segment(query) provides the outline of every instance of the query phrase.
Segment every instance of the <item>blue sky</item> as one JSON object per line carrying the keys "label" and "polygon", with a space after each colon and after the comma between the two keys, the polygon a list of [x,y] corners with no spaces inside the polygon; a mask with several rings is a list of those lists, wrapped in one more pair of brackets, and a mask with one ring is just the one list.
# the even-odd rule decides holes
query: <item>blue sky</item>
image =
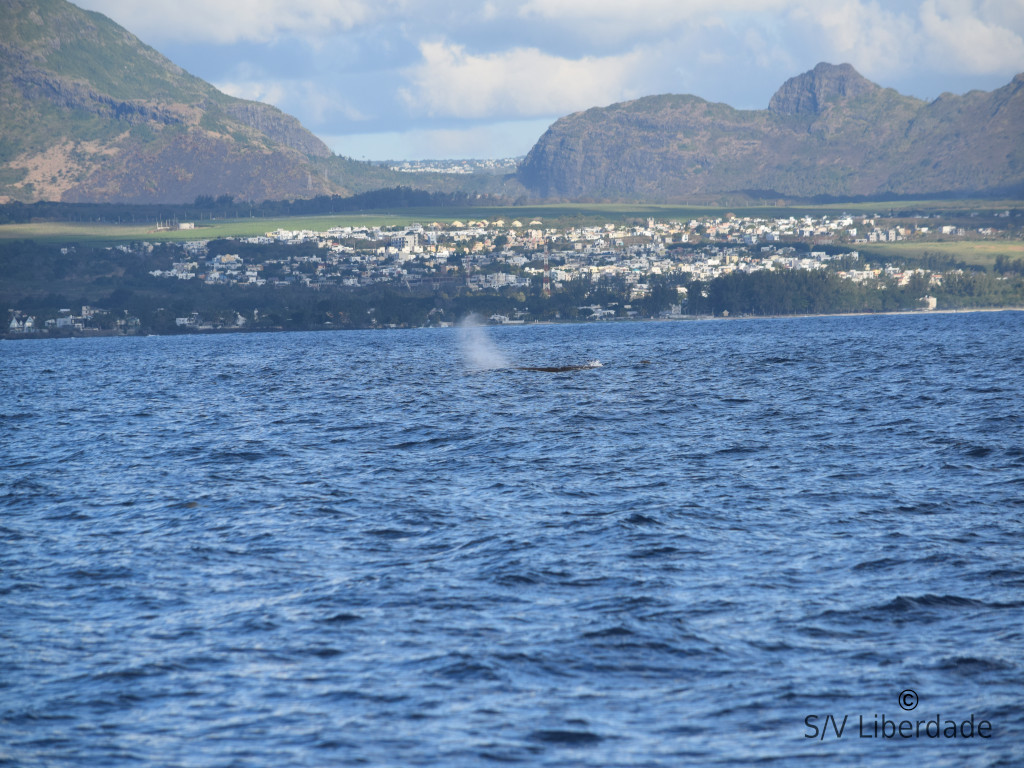
{"label": "blue sky", "polygon": [[370,160],[511,157],[525,154],[550,123],[564,114],[652,94],[685,93],[744,109],[763,109],[782,82],[823,62],[850,63],[873,82],[929,101],[945,91],[993,90],[1024,70],[1024,0],[583,0],[183,0],[81,0],[75,4],[106,14],[182,67],[233,95],[268,102],[295,116],[339,154]]}

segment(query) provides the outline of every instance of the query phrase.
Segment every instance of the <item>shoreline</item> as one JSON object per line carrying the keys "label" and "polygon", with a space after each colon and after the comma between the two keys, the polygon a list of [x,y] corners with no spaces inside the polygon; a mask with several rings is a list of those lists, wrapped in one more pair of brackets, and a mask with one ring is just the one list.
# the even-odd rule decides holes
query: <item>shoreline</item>
{"label": "shoreline", "polygon": [[774,315],[748,315],[723,317],[719,316],[699,316],[692,319],[736,320],[771,319],[814,318],[825,317],[862,317],[885,316],[921,316],[951,314],[986,313],[1001,312],[1024,312],[1024,306],[1010,306],[1006,307],[989,307],[923,310],[900,310],[877,312],[862,312]]}
{"label": "shoreline", "polygon": [[[486,323],[480,327],[525,327],[535,325],[652,322],[734,321],[895,316],[918,316],[1010,312],[1024,312],[1024,306],[1009,306],[948,309],[806,314],[718,316],[710,315],[640,318],[613,318],[597,320],[578,319],[566,320],[542,320],[511,323]],[[384,331],[456,328],[456,324],[442,326],[410,326],[354,328],[322,327],[301,329],[271,328],[214,328],[198,331],[175,333],[119,333],[115,331],[105,330],[52,334],[47,330],[16,333],[8,332],[0,335],[0,341],[49,340],[91,338],[141,338],[216,335],[255,333],[348,332],[355,331]]]}

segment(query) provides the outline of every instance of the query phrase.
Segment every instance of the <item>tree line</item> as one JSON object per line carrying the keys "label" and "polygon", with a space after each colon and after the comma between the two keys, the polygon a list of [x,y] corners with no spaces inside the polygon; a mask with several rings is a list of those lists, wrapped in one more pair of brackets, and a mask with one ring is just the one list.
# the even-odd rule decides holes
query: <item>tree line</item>
{"label": "tree line", "polygon": [[[530,286],[471,292],[458,278],[436,290],[415,281],[355,287],[328,285],[316,289],[300,285],[208,285],[199,280],[156,279],[149,272],[166,269],[184,256],[176,245],[160,244],[149,250],[132,252],[88,246],[71,248],[25,240],[0,244],[0,307],[36,317],[38,326],[67,308],[77,315],[83,305],[105,309],[114,317],[132,316],[139,319],[139,333],[182,333],[176,319],[198,313],[205,322],[232,326],[241,314],[246,329],[370,328],[389,325],[419,326],[441,321],[453,322],[470,313],[513,316],[520,310],[533,319],[583,320],[590,316],[589,306],[600,305],[620,316],[655,317],[674,306],[692,316],[758,316],[898,311],[920,309],[923,295],[932,295],[943,309],[1024,305],[1024,276],[1011,261],[1003,264],[1004,270],[958,270],[945,273],[940,285],[932,285],[920,274],[901,287],[891,280],[857,283],[826,270],[737,272],[702,283],[685,274],[651,276],[649,293],[630,300],[632,286],[619,276],[594,283],[585,278],[566,282],[547,296],[537,275]],[[244,250],[246,264],[290,255],[316,254],[315,245],[250,245],[230,241],[213,242],[211,250]]]}
{"label": "tree line", "polygon": [[68,203],[44,201],[29,203],[15,201],[0,205],[0,224],[25,223],[36,221],[130,223],[253,217],[262,218],[300,216],[380,210],[415,208],[463,208],[478,204],[492,205],[497,201],[487,196],[479,197],[462,192],[432,192],[401,186],[362,193],[353,196],[323,195],[308,199],[251,201],[237,200],[229,195],[218,196],[200,195],[191,203],[165,204],[91,203]]}

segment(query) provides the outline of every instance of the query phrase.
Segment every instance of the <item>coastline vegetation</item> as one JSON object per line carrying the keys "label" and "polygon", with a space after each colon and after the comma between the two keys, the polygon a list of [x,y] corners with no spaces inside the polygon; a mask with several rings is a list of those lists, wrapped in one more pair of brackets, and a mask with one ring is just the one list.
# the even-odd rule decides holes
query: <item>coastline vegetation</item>
{"label": "coastline vegetation", "polygon": [[[653,276],[646,294],[638,297],[624,279],[568,280],[549,293],[535,268],[528,284],[491,289],[469,289],[462,266],[456,266],[439,285],[407,280],[369,285],[210,285],[198,280],[158,279],[152,276],[182,259],[181,241],[210,241],[216,252],[239,253],[265,277],[275,275],[285,254],[309,258],[302,270],[315,269],[317,245],[246,244],[230,239],[258,236],[277,229],[322,231],[343,226],[379,227],[383,233],[417,223],[489,220],[540,222],[537,228],[587,226],[601,223],[748,215],[781,217],[850,212],[853,207],[873,212],[887,206],[867,203],[809,208],[706,208],[607,204],[522,206],[446,205],[312,215],[197,220],[194,229],[157,231],[152,224],[62,220],[54,214],[81,214],[79,207],[49,207],[51,218],[0,225],[0,308],[7,310],[5,323],[34,317],[32,333],[5,326],[4,336],[14,338],[102,333],[177,333],[201,330],[293,330],[424,326],[451,323],[469,314],[540,321],[628,318],[870,313],[920,310],[923,295],[936,298],[940,309],[1024,307],[1024,240],[1020,235],[1020,204],[985,201],[938,201],[935,210],[918,201],[906,212],[893,207],[880,217],[931,216],[945,224],[1003,226],[990,239],[946,240],[930,234],[926,240],[822,246],[839,259],[830,270],[739,271],[702,281],[684,273]],[[945,273],[939,285],[921,275],[901,284],[886,278],[868,285],[840,277],[838,271],[856,268],[856,256],[843,260],[843,252],[858,249],[862,259]],[[87,307],[93,314],[85,328],[54,322]],[[672,253],[683,259],[693,246],[674,244]],[[218,201],[200,200],[211,211],[217,211]],[[532,252],[533,267],[544,262]]]}

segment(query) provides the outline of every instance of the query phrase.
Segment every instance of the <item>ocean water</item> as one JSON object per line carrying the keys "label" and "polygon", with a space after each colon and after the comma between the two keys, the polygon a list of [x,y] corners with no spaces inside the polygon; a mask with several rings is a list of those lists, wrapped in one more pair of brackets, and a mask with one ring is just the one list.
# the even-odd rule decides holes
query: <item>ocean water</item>
{"label": "ocean water", "polygon": [[[1024,756],[1024,313],[962,314],[0,342],[0,764],[24,766],[480,766],[882,765],[1017,766]],[[520,369],[591,364],[565,373]]]}

